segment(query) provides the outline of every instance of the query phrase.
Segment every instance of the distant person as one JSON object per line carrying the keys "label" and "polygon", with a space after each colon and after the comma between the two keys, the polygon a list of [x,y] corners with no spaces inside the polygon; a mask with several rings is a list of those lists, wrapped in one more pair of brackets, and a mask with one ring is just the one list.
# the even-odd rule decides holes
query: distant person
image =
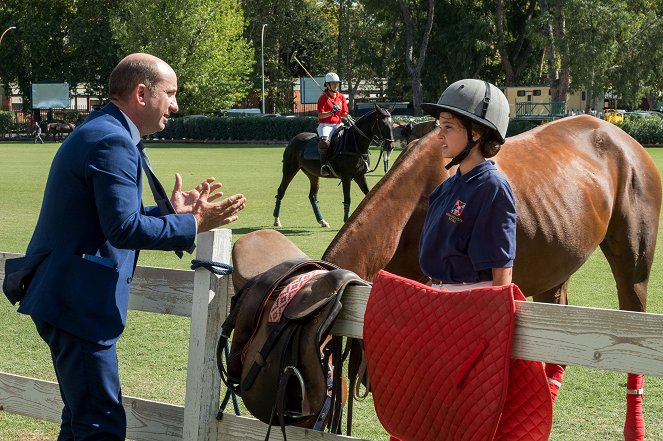
{"label": "distant person", "polygon": [[[126,435],[126,417],[122,402],[116,347],[126,323],[130,288],[139,250],[171,250],[192,252],[196,234],[236,221],[238,212],[245,207],[245,198],[240,193],[221,200],[222,193],[211,194],[222,186],[210,177],[191,191],[182,191],[182,178],[176,173],[174,189],[169,199],[151,172],[141,137],[163,130],[170,113],[178,111],[176,74],[166,62],[149,54],[137,53],[122,59],[110,74],[109,89],[110,104],[92,113],[63,143],[53,159],[39,218],[25,257],[7,262],[6,275],[25,273],[24,281],[32,279],[17,311],[30,315],[40,335],[49,346],[64,405],[58,441],[88,440],[123,441]],[[155,194],[164,193],[160,206],[142,207],[142,167],[156,187]]]}
{"label": "distant person", "polygon": [[41,144],[45,144],[41,136],[42,129],[38,122],[35,121],[33,126],[34,132],[33,130],[34,139],[34,143],[35,145],[38,140]]}
{"label": "distant person", "polygon": [[340,79],[336,73],[330,72],[325,75],[325,90],[318,100],[317,108],[319,124],[317,131],[320,138],[318,148],[320,156],[321,168],[321,176],[327,177],[331,175],[331,170],[327,161],[327,157],[332,135],[336,129],[342,125],[342,118],[348,115],[348,111],[347,102],[345,96],[338,90],[340,83]]}

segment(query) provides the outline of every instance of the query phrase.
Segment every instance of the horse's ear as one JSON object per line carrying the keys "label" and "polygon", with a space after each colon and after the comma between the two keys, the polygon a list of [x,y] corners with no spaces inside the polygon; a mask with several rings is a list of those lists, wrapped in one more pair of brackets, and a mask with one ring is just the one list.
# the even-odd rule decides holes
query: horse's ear
{"label": "horse's ear", "polygon": [[392,105],[388,107],[387,110],[390,114],[394,111],[395,107],[395,105]]}

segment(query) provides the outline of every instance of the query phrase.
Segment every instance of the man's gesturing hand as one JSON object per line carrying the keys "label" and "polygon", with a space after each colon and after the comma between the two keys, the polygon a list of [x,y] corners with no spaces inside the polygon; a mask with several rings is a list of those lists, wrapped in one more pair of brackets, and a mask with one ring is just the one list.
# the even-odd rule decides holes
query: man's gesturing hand
{"label": "man's gesturing hand", "polygon": [[212,203],[211,201],[218,198],[219,193],[210,196],[211,189],[218,184],[211,185],[208,179],[201,184],[201,190],[192,207],[192,213],[195,217],[198,225],[198,233],[204,232],[227,224],[236,221],[239,217],[235,214],[244,208],[246,200],[242,194],[236,194],[220,201]]}
{"label": "man's gesturing hand", "polygon": [[[177,214],[187,214],[193,212],[193,206],[198,199],[205,183],[210,184],[210,194],[222,187],[222,183],[214,183],[215,179],[214,177],[208,178],[192,190],[186,192],[182,191],[182,179],[179,173],[176,173],[175,178],[175,183],[173,191],[171,195],[171,202]],[[223,196],[223,192],[218,192],[209,196],[207,201],[211,202]]]}

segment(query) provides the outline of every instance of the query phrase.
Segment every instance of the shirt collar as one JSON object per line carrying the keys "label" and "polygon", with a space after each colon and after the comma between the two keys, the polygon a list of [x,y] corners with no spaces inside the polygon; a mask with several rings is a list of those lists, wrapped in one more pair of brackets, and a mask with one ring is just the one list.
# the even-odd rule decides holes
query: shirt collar
{"label": "shirt collar", "polygon": [[129,117],[120,109],[120,111],[125,118],[128,124],[130,133],[132,140],[132,141],[136,146],[141,140],[141,138],[140,133],[137,127]]}
{"label": "shirt collar", "polygon": [[460,175],[460,167],[457,169],[456,174],[457,179],[461,179],[467,182],[480,175],[490,170],[496,170],[494,161],[490,160],[486,160],[480,164],[475,167],[464,175]]}

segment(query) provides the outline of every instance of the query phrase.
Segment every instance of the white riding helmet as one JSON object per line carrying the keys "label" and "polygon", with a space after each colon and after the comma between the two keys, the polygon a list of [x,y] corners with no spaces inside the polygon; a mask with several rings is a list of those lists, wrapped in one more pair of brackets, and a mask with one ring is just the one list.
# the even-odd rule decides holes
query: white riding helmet
{"label": "white riding helmet", "polygon": [[332,72],[330,72],[325,75],[325,83],[334,83],[332,82],[340,83],[340,81],[339,77],[336,73]]}
{"label": "white riding helmet", "polygon": [[466,79],[455,82],[446,88],[440,97],[437,103],[425,103],[421,105],[422,110],[437,118],[441,112],[446,111],[466,117],[495,131],[499,135],[500,143],[504,142],[509,122],[509,103],[502,91],[487,81],[475,79]]}

